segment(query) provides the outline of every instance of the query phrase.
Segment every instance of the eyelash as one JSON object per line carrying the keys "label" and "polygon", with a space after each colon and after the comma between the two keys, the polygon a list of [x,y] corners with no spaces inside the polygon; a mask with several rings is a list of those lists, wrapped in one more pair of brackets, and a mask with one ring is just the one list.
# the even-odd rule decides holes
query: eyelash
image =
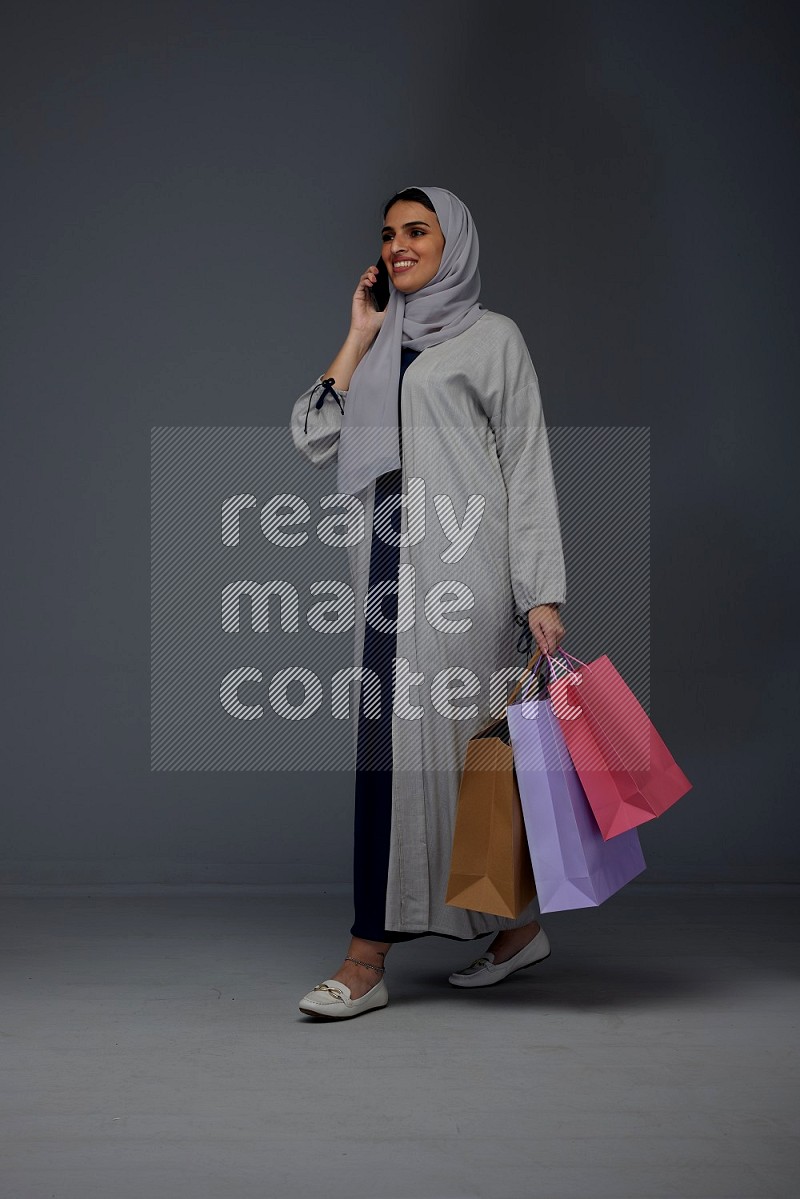
{"label": "eyelash", "polygon": [[[410,231],[412,236],[416,233],[424,236],[427,231],[420,229],[414,229]],[[382,237],[382,241],[386,242],[385,241],[390,239],[390,235],[385,233]]]}

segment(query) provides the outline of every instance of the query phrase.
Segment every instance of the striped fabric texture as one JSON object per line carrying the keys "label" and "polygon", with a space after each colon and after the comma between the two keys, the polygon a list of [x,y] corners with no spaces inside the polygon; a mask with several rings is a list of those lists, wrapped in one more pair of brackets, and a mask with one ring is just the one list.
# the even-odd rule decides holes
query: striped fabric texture
{"label": "striped fabric texture", "polygon": [[[566,597],[565,565],[549,444],[536,372],[522,334],[513,319],[488,309],[471,328],[441,344],[424,349],[406,369],[401,390],[402,486],[401,532],[393,741],[392,826],[384,927],[401,932],[427,931],[468,938],[527,923],[539,914],[536,899],[515,919],[448,906],[444,902],[461,772],[469,739],[505,707],[505,695],[526,664],[517,647],[519,628],[514,617],[541,603],[563,603]],[[317,467],[335,458],[347,391],[328,394],[317,409],[319,379],[294,402],[290,426],[295,446]],[[362,662],[369,577],[370,538],[348,549],[356,606],[354,663]],[[367,530],[373,527],[375,481],[357,494],[364,506]],[[355,758],[358,705],[353,724]]]}

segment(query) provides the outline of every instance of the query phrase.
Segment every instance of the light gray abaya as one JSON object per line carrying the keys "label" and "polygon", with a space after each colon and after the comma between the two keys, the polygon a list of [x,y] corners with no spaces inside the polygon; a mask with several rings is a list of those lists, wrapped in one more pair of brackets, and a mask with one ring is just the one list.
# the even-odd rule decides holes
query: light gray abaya
{"label": "light gray abaya", "polygon": [[[537,376],[522,334],[512,318],[487,310],[463,333],[423,350],[405,371],[401,393],[402,493],[424,495],[424,528],[416,515],[409,526],[407,505],[401,508],[401,535],[400,570],[396,658],[422,679],[396,700],[392,718],[393,740],[392,820],[385,918],[386,929],[407,932],[429,931],[467,938],[525,924],[539,915],[536,899],[515,919],[450,906],[444,903],[458,791],[468,739],[504,709],[507,686],[489,688],[500,671],[513,681],[526,663],[516,647],[519,629],[513,618],[539,604],[565,601],[566,585],[557,500]],[[336,459],[343,410],[329,392],[319,410],[310,400],[321,393],[318,380],[295,401],[290,422],[294,444],[317,467]],[[356,600],[355,663],[362,662],[371,537],[366,537],[348,550]],[[372,528],[375,480],[360,492],[368,531]],[[440,589],[438,607],[432,587],[450,582],[457,590]],[[348,391],[337,391],[345,411]],[[354,746],[358,728],[358,706],[354,714]]]}

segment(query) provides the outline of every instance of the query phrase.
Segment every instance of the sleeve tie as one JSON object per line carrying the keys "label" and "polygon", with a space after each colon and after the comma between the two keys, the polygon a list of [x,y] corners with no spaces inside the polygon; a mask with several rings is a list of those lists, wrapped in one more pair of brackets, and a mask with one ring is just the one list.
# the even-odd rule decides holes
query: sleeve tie
{"label": "sleeve tie", "polygon": [[525,653],[528,659],[530,658],[533,638],[533,634],[526,616],[524,617],[516,613],[514,617],[515,622],[523,627],[519,635],[516,646],[517,652],[521,653]]}
{"label": "sleeve tie", "polygon": [[308,417],[315,389],[321,385],[323,389],[316,400],[315,407],[318,411],[321,408],[327,394],[331,394],[334,398],[339,406],[343,415],[344,413],[344,408],[339,395],[333,387],[335,381],[334,377],[323,379],[312,388],[307,410],[303,432],[307,434]]}

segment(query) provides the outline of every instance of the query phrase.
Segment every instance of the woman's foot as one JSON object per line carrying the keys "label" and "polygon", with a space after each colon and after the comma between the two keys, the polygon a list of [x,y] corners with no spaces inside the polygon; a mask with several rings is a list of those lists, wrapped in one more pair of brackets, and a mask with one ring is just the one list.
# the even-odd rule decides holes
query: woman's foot
{"label": "woman's foot", "polygon": [[501,930],[484,952],[493,952],[495,965],[502,963],[515,955],[539,933],[541,927],[537,920],[525,925],[514,929]]}
{"label": "woman's foot", "polygon": [[347,957],[335,974],[329,977],[347,984],[352,1000],[359,999],[376,985],[384,976],[384,971],[350,961],[351,957],[376,967],[383,967],[391,943],[375,942],[353,937]]}
{"label": "woman's foot", "polygon": [[521,970],[544,960],[550,956],[551,950],[549,940],[545,931],[536,921],[522,928],[505,930],[495,938],[494,945],[500,943],[499,960],[495,960],[494,949],[488,949],[464,969],[455,971],[447,979],[452,985],[460,987],[482,987],[494,985]]}

